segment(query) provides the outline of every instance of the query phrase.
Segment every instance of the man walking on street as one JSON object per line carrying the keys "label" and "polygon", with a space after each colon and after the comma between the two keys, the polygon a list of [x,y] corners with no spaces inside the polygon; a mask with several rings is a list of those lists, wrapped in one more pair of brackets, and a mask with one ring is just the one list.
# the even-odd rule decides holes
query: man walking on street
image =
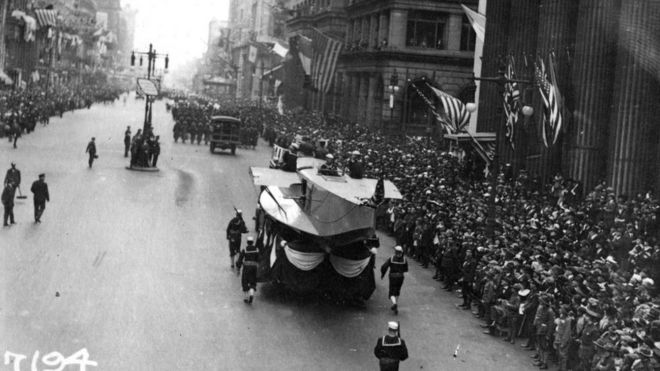
{"label": "man walking on street", "polygon": [[40,219],[44,211],[46,206],[46,202],[49,202],[49,195],[47,183],[45,183],[45,174],[41,173],[43,174],[39,174],[39,179],[34,182],[31,187],[31,190],[33,194],[35,223],[41,223]]}
{"label": "man walking on street", "polygon": [[236,265],[239,272],[243,266],[241,280],[242,288],[245,296],[244,301],[245,303],[252,304],[255,290],[257,285],[257,272],[259,257],[259,250],[254,244],[254,239],[252,236],[248,236],[246,240],[247,244],[246,248],[240,252]]}
{"label": "man walking on street", "polygon": [[4,182],[5,187],[10,181],[17,189],[20,185],[21,181],[21,175],[20,171],[16,168],[16,164],[13,162],[11,162],[11,167],[7,170]]}
{"label": "man walking on street", "polygon": [[235,255],[239,252],[240,248],[241,240],[241,235],[248,232],[247,228],[244,221],[242,217],[242,211],[237,209],[236,211],[236,215],[229,223],[227,227],[226,234],[227,239],[229,242],[230,258],[231,264],[231,268],[234,268],[234,261]]}
{"label": "man walking on street", "polygon": [[127,126],[124,137],[124,143],[125,149],[124,156],[125,158],[128,157],[131,141],[131,131],[130,126]]}
{"label": "man walking on street", "polygon": [[408,357],[408,351],[404,340],[399,335],[399,323],[392,321],[388,323],[388,334],[378,339],[374,352],[375,356],[379,359],[380,371],[399,371],[399,362],[406,360]]}
{"label": "man walking on street", "polygon": [[96,150],[95,139],[93,136],[87,146],[86,151],[89,155],[89,161],[88,159],[89,168],[92,168],[92,165],[94,160],[97,156],[96,155]]}
{"label": "man walking on street", "polygon": [[389,269],[389,291],[388,295],[393,304],[390,309],[396,314],[398,314],[398,304],[397,302],[404,279],[404,273],[408,271],[408,263],[403,254],[403,250],[401,246],[397,246],[393,249],[395,250],[395,255],[387,260],[381,267],[381,278],[382,280]]}
{"label": "man walking on street", "polygon": [[4,207],[3,227],[9,226],[8,221],[12,224],[15,224],[14,215],[13,211],[14,203],[15,192],[16,188],[11,181],[6,183],[1,196],[1,200]]}
{"label": "man walking on street", "polygon": [[151,156],[151,166],[155,168],[157,165],[158,158],[160,153],[160,149],[159,136],[156,136],[154,140],[151,142],[150,146],[151,146],[150,150]]}

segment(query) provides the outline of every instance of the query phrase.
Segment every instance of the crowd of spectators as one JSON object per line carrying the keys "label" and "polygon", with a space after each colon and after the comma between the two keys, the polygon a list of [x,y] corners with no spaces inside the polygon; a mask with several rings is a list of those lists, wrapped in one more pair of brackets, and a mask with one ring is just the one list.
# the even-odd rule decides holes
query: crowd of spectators
{"label": "crowd of spectators", "polygon": [[460,306],[482,319],[485,332],[514,343],[519,339],[525,340],[521,345],[533,352],[534,365],[544,369],[552,359],[563,370],[657,370],[660,366],[660,302],[656,282],[660,277],[660,250],[658,246],[658,212],[660,204],[653,194],[617,195],[604,182],[582,197],[576,183],[557,176],[542,190],[523,170],[515,177],[500,171],[494,182],[474,175],[471,164],[443,150],[439,143],[411,137],[387,137],[337,118],[308,112],[278,114],[274,109],[225,102],[242,118],[255,124],[269,142],[287,148],[297,135],[313,142],[327,141],[326,150],[334,154],[340,169],[354,150],[360,153],[368,177],[382,176],[393,181],[405,198],[390,203],[380,215],[381,226],[393,234],[408,256],[418,260],[423,267],[435,267],[434,278],[443,282],[443,289],[459,292],[464,301]]}
{"label": "crowd of spectators", "polygon": [[93,103],[107,103],[115,101],[127,89],[117,84],[109,84],[105,81],[85,81],[84,83],[74,84],[61,84],[49,86],[36,84],[23,89],[11,90],[0,92],[0,136],[8,137],[13,142],[15,147],[18,138],[35,130],[37,124],[47,125],[52,117],[61,116],[66,112],[84,108],[90,108]]}

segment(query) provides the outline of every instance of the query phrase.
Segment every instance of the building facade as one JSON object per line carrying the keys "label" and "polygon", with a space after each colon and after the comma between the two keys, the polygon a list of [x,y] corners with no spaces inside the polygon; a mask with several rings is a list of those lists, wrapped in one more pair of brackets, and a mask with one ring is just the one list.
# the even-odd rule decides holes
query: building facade
{"label": "building facade", "polygon": [[[386,0],[308,0],[300,3],[294,17],[288,23],[291,32],[297,32],[307,27],[314,27],[331,37],[343,40],[344,48],[339,58],[332,88],[328,94],[313,92],[303,104],[307,108],[335,114],[358,124],[391,132],[419,135],[440,134],[436,122],[425,100],[419,93],[432,100],[436,99],[427,85],[438,88],[467,102],[472,100],[474,95],[473,67],[475,35],[463,12],[458,1]],[[465,4],[476,8],[477,1],[466,1]]]}
{"label": "building facade", "polygon": [[[557,173],[579,181],[587,192],[603,180],[619,194],[633,196],[639,192],[659,189],[660,183],[657,161],[660,156],[660,128],[655,122],[659,111],[660,85],[657,78],[660,69],[655,56],[660,47],[657,36],[660,32],[660,1],[574,0],[503,0],[488,2],[487,13],[486,39],[484,44],[483,75],[496,75],[502,55],[511,55],[521,62],[516,65],[518,77],[533,81],[533,61],[536,55],[545,57],[551,53],[556,55],[558,85],[565,99],[564,125],[557,143],[549,148],[544,147],[541,135],[542,109],[540,98],[533,84],[528,84],[523,95],[526,104],[532,105],[536,111],[530,123],[517,125],[516,151],[501,143],[500,157],[518,169],[524,168],[545,181]],[[500,132],[504,121],[501,106],[501,90],[494,84],[483,84],[479,104],[479,130]]]}

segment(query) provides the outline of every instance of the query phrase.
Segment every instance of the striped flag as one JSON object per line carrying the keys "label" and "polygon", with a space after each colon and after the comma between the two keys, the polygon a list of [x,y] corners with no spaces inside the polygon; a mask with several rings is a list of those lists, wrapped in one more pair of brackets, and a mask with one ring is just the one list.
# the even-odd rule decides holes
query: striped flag
{"label": "striped flag", "polygon": [[[506,135],[513,150],[515,150],[514,138],[515,134],[514,130],[522,108],[522,103],[518,83],[515,82],[505,83],[503,97],[503,102],[506,121]],[[510,56],[507,65],[505,75],[506,79],[511,80],[515,80],[515,69],[513,56]]]}
{"label": "striped flag", "polygon": [[540,57],[536,64],[535,69],[535,75],[540,94],[542,98],[544,111],[542,117],[542,135],[545,147],[555,144],[559,135],[562,125],[561,102],[561,96],[558,89],[556,79],[554,68],[554,57],[550,54],[549,61],[550,68],[549,70],[550,78],[549,80],[544,61]]}
{"label": "striped flag", "polygon": [[311,75],[311,67],[313,54],[312,41],[311,39],[303,35],[298,35],[297,42],[298,55],[300,59],[303,69],[306,75]]}
{"label": "striped flag", "polygon": [[338,58],[343,47],[343,43],[328,36],[323,33],[316,28],[312,28],[310,32],[307,33],[310,37],[312,41],[311,43],[313,52],[312,57],[310,74],[312,86],[322,92],[327,94],[332,84]]}
{"label": "striped flag", "polygon": [[443,121],[446,126],[450,128],[452,133],[458,133],[463,131],[469,122],[470,118],[470,114],[464,104],[458,99],[426,83],[429,87],[437,96],[440,100],[443,106],[445,114],[441,121]]}
{"label": "striped flag", "polygon": [[460,5],[463,9],[478,38],[483,42],[485,39],[486,16],[475,11],[462,4]]}

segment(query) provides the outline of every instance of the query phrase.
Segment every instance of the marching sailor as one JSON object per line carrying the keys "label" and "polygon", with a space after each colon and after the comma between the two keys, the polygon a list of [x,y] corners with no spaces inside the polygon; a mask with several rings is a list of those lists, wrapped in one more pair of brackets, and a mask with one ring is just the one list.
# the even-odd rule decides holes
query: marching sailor
{"label": "marching sailor", "polygon": [[254,293],[256,289],[257,281],[257,270],[259,258],[259,250],[254,244],[254,239],[251,235],[246,238],[247,246],[240,253],[236,265],[239,272],[243,266],[241,280],[242,287],[245,297],[243,302],[250,304],[253,302]]}
{"label": "marching sailor", "polygon": [[399,362],[406,360],[408,357],[408,351],[404,340],[399,335],[399,323],[392,321],[388,323],[388,334],[378,339],[374,352],[375,356],[379,359],[380,369],[382,371],[399,371]]}
{"label": "marching sailor", "polygon": [[230,258],[231,264],[231,268],[234,268],[234,261],[235,255],[239,252],[240,248],[241,240],[241,235],[248,232],[247,228],[243,219],[241,210],[236,210],[236,216],[232,218],[227,227],[226,233],[226,237],[229,242]]}
{"label": "marching sailor", "polygon": [[408,271],[408,263],[403,254],[403,250],[401,246],[397,246],[393,249],[395,250],[395,255],[387,260],[381,267],[381,279],[383,279],[389,268],[389,297],[393,304],[390,309],[396,314],[398,314],[398,307],[397,300],[400,295],[400,291],[404,280],[404,273]]}

